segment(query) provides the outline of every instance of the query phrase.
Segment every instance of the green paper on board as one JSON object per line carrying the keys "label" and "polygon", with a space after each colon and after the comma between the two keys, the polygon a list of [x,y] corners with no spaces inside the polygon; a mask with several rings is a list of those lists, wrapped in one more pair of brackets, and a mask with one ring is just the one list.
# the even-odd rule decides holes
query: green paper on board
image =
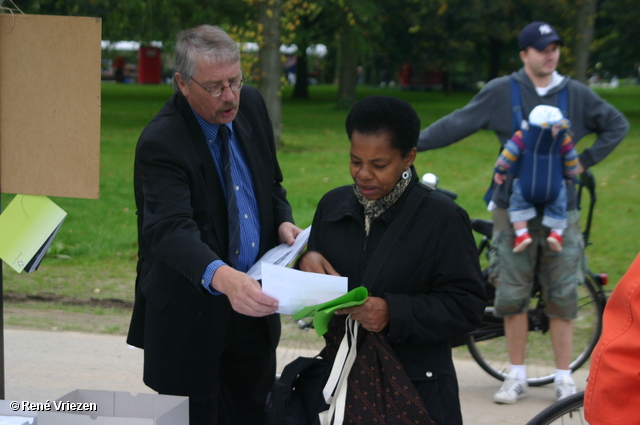
{"label": "green paper on board", "polygon": [[27,195],[17,194],[0,216],[0,258],[19,273],[25,269],[29,272],[36,270],[67,214],[46,196]]}

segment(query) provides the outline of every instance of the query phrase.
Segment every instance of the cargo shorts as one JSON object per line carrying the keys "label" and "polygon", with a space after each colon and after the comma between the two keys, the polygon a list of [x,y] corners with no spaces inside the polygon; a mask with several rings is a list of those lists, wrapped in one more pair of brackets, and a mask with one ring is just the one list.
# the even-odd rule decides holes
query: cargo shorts
{"label": "cargo shorts", "polygon": [[494,314],[501,317],[520,314],[528,311],[534,280],[534,274],[537,274],[541,287],[547,315],[564,319],[575,319],[577,314],[577,289],[579,284],[584,281],[585,270],[584,245],[579,221],[580,215],[578,210],[568,210],[567,227],[563,232],[563,250],[559,253],[549,249],[546,239],[550,230],[542,225],[542,217],[538,216],[528,221],[528,227],[532,242],[525,250],[519,253],[512,253],[515,234],[506,209],[496,208],[493,212],[494,224],[491,250],[490,248],[489,280],[496,288],[494,307]]}

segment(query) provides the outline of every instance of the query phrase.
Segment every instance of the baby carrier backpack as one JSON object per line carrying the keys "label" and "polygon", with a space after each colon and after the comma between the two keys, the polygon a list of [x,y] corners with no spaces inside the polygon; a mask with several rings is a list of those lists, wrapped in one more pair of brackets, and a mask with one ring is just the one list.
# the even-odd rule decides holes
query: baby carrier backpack
{"label": "baby carrier backpack", "polygon": [[[551,127],[544,127],[536,125],[523,126],[522,102],[519,84],[511,77],[511,90],[512,124],[514,131],[522,127],[523,137],[525,148],[516,164],[509,172],[518,175],[523,198],[534,204],[541,204],[553,202],[559,194],[563,181],[563,162],[560,152],[566,133],[567,129],[561,129],[554,138]],[[567,117],[568,105],[568,91],[566,85],[558,94],[558,106],[564,117]]]}

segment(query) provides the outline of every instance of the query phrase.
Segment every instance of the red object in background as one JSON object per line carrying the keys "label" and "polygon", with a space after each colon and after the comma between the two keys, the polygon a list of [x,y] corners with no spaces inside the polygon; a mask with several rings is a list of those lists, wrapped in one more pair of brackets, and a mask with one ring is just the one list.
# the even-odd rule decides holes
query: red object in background
{"label": "red object in background", "polygon": [[425,80],[425,84],[428,86],[435,86],[442,85],[444,81],[444,77],[443,72],[439,71],[431,71],[426,74]]}
{"label": "red object in background", "polygon": [[410,63],[406,62],[405,62],[402,67],[400,71],[400,85],[403,87],[410,87],[412,83],[412,67]]}
{"label": "red object in background", "polygon": [[161,83],[162,70],[161,49],[149,46],[141,46],[138,53],[138,84],[157,84]]}
{"label": "red object in background", "polygon": [[124,69],[125,65],[125,61],[123,57],[121,56],[116,56],[113,61],[113,68],[118,69]]}
{"label": "red object in background", "polygon": [[120,83],[124,83],[125,79],[125,67],[126,63],[123,57],[118,55],[113,61],[113,65],[112,66],[114,71],[114,75],[116,82]]}

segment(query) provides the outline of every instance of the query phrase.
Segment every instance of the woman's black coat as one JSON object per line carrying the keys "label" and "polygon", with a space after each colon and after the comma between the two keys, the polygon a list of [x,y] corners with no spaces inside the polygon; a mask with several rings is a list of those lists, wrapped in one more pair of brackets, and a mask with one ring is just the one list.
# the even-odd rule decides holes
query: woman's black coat
{"label": "woman's black coat", "polygon": [[[450,340],[474,329],[479,325],[486,301],[476,247],[467,213],[448,197],[421,184],[414,177],[404,194],[386,211],[372,223],[369,236],[365,238],[363,208],[356,199],[352,186],[341,187],[328,192],[319,203],[314,219],[308,249],[320,252],[332,265],[340,275],[348,277],[350,289],[366,285],[372,295],[386,299],[390,314],[390,322],[386,332],[396,354],[425,400],[429,413],[438,424],[449,424],[461,423],[457,381],[451,355]],[[390,251],[374,282],[361,282],[370,259],[390,224],[403,207],[410,191],[429,191],[392,247],[384,247]]]}

